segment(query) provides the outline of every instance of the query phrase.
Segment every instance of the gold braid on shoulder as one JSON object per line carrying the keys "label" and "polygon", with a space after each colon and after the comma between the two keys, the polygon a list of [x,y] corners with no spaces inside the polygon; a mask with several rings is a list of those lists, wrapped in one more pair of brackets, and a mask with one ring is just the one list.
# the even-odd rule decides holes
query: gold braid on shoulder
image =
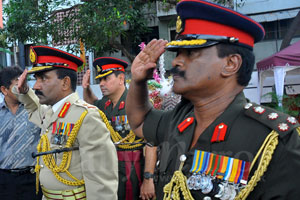
{"label": "gold braid on shoulder", "polygon": [[[260,155],[261,157],[260,161],[258,167],[248,183],[245,188],[242,189],[235,198],[235,200],[245,200],[260,180],[263,175],[266,171],[269,164],[272,158],[272,156],[278,144],[278,133],[273,130],[266,138],[255,157],[250,167],[250,172]],[[179,191],[181,191],[183,196],[185,200],[194,200],[187,186],[186,180],[187,180],[183,173],[180,171],[175,171],[173,176],[171,180],[164,188],[164,200],[168,200],[172,199],[176,200],[180,200],[180,196]],[[297,128],[298,133],[300,136],[300,128]]]}
{"label": "gold braid on shoulder", "polygon": [[261,158],[257,168],[254,174],[251,178],[246,187],[241,190],[235,198],[235,200],[245,200],[248,196],[253,190],[254,188],[260,180],[263,175],[266,171],[269,164],[272,158],[272,156],[278,144],[278,138],[279,134],[275,131],[273,130],[266,138],[263,144],[259,150],[251,164],[250,168],[250,172],[251,171],[255,163],[260,155],[261,153]]}
{"label": "gold braid on shoulder", "polygon": [[[62,160],[58,167],[56,163],[53,154],[44,155],[42,156],[44,164],[45,164],[47,168],[51,170],[57,180],[65,184],[66,185],[75,186],[79,186],[84,184],[84,179],[80,180],[75,177],[68,171],[70,164],[72,156],[72,151],[66,151],[68,152],[63,152]],[[65,148],[71,148],[74,143],[82,123],[88,111],[87,110],[82,113],[79,120],[75,123],[75,124],[66,143]],[[49,151],[51,150],[49,140],[48,138],[47,133],[42,135],[38,145],[37,147],[37,151],[40,152],[44,152]],[[38,192],[39,186],[39,173],[41,166],[39,165],[39,161],[40,157],[37,157],[37,163],[35,167],[36,177],[36,192]],[[66,173],[73,181],[62,178],[59,174],[60,173]]]}
{"label": "gold braid on shoulder", "polygon": [[[143,138],[139,139],[136,139],[136,135],[130,130],[129,134],[126,137],[122,138],[122,136],[117,132],[116,132],[110,124],[105,114],[100,110],[99,111],[100,115],[102,118],[106,126],[109,130],[111,135],[111,137],[114,143],[120,143],[120,145],[118,145],[118,148],[125,149],[134,149],[142,146],[144,144],[135,144],[131,145],[130,143],[136,143],[143,142],[144,140]],[[122,144],[122,143],[126,143],[127,144]]]}

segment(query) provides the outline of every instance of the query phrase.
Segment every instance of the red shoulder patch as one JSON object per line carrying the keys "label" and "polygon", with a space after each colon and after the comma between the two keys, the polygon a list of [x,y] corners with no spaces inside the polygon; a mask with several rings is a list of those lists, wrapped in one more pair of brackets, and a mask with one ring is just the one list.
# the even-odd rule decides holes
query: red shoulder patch
{"label": "red shoulder patch", "polygon": [[227,129],[227,125],[223,123],[221,123],[215,127],[212,138],[211,139],[211,143],[224,141]]}
{"label": "red shoulder patch", "polygon": [[63,106],[60,112],[59,111],[58,117],[62,118],[65,117],[66,114],[71,104],[69,103],[71,102],[66,102]]}
{"label": "red shoulder patch", "polygon": [[106,101],[104,109],[105,109],[111,104],[111,100],[107,100],[109,101]]}
{"label": "red shoulder patch", "polygon": [[125,105],[125,102],[123,101],[121,101],[119,105],[119,110],[120,110],[124,109]]}
{"label": "red shoulder patch", "polygon": [[194,117],[189,117],[187,118],[176,127],[178,128],[180,132],[182,132],[189,126],[193,123],[194,119]]}

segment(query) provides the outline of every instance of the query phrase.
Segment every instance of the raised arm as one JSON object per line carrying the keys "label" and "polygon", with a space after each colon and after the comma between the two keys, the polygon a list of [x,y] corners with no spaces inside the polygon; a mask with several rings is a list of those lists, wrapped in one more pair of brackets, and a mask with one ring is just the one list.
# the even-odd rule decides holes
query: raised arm
{"label": "raised arm", "polygon": [[14,86],[12,91],[16,96],[20,102],[24,103],[25,108],[29,114],[29,120],[34,123],[40,127],[42,123],[43,117],[45,113],[49,108],[45,105],[41,105],[38,98],[35,94],[33,90],[29,87],[26,80],[27,80],[27,69],[25,69],[18,79],[18,82],[16,86]]}
{"label": "raised arm", "polygon": [[84,74],[82,83],[83,91],[83,99],[88,103],[92,104],[97,100],[99,99],[95,96],[90,87],[90,70],[88,69],[85,74]]}
{"label": "raised arm", "polygon": [[147,83],[147,79],[152,76],[153,71],[156,66],[156,63],[161,54],[165,52],[165,46],[167,43],[167,41],[162,39],[158,40],[154,39],[146,46],[144,50],[139,53],[134,60],[131,67],[131,77],[132,77],[129,90],[127,95],[126,106],[126,113],[128,117],[130,125],[135,134],[139,136],[139,137],[143,137],[142,128],[145,116],[151,108],[151,105],[149,101],[148,94]]}
{"label": "raised arm", "polygon": [[27,84],[27,74],[28,70],[26,68],[23,72],[18,78],[17,88],[19,93],[22,94],[26,94],[28,92],[29,88]]}

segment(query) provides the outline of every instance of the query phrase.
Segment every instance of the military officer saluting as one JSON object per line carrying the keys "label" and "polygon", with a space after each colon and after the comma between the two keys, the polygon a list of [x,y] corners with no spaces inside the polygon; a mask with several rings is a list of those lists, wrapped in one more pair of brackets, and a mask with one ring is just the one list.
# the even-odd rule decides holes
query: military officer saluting
{"label": "military officer saluting", "polygon": [[[253,70],[254,60],[253,49],[254,43],[260,41],[263,37],[265,32],[262,26],[248,17],[229,9],[213,3],[201,0],[181,0],[176,8],[178,14],[177,25],[177,36],[176,41],[152,40],[146,47],[135,59],[131,67],[132,78],[127,97],[127,115],[133,131],[150,142],[161,145],[161,154],[158,165],[158,180],[156,189],[158,199],[287,199],[298,199],[300,195],[299,185],[300,181],[300,131],[298,122],[294,118],[266,107],[247,102],[242,91],[249,81]],[[163,112],[152,109],[147,98],[147,78],[156,65],[156,61],[165,49],[178,52],[172,63],[172,71],[174,80],[173,91],[183,97],[180,103],[171,111]]]}
{"label": "military officer saluting", "polygon": [[142,150],[144,146],[144,139],[136,137],[136,135],[131,131],[125,110],[127,91],[125,84],[125,70],[129,64],[121,59],[110,57],[100,57],[93,60],[93,65],[97,73],[96,80],[100,80],[99,86],[103,95],[102,99],[98,99],[93,93],[89,85],[90,74],[88,70],[86,73],[83,80],[83,88],[84,100],[96,106],[104,112],[112,127],[110,130],[111,138],[117,149],[119,172],[119,177],[118,200],[139,200],[140,188],[142,181],[142,171],[144,163],[143,152]]}
{"label": "military officer saluting", "polygon": [[[100,115],[102,113],[97,108],[81,100],[76,92],[77,73],[76,73],[78,66],[82,65],[82,60],[74,55],[51,47],[43,46],[32,46],[30,53],[30,58],[33,63],[33,68],[29,71],[25,70],[19,78],[18,86],[13,89],[19,100],[24,103],[25,107],[29,111],[30,120],[42,128],[41,138],[36,150],[44,155],[37,157],[37,165],[35,170],[40,181],[45,199],[88,199],[92,200],[105,199],[117,199],[118,178],[117,157],[115,148],[110,138],[109,132]],[[33,72],[37,82],[33,86],[34,91],[27,86],[25,77]],[[52,151],[63,149],[64,152],[56,154],[51,154]]]}

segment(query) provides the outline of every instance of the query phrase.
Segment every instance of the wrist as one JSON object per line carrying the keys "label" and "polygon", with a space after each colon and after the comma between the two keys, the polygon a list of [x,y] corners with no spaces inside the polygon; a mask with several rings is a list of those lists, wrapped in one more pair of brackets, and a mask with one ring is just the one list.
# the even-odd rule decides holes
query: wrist
{"label": "wrist", "polygon": [[143,177],[145,178],[143,179],[149,180],[149,179],[153,180],[154,176],[154,174],[149,172],[144,172]]}

